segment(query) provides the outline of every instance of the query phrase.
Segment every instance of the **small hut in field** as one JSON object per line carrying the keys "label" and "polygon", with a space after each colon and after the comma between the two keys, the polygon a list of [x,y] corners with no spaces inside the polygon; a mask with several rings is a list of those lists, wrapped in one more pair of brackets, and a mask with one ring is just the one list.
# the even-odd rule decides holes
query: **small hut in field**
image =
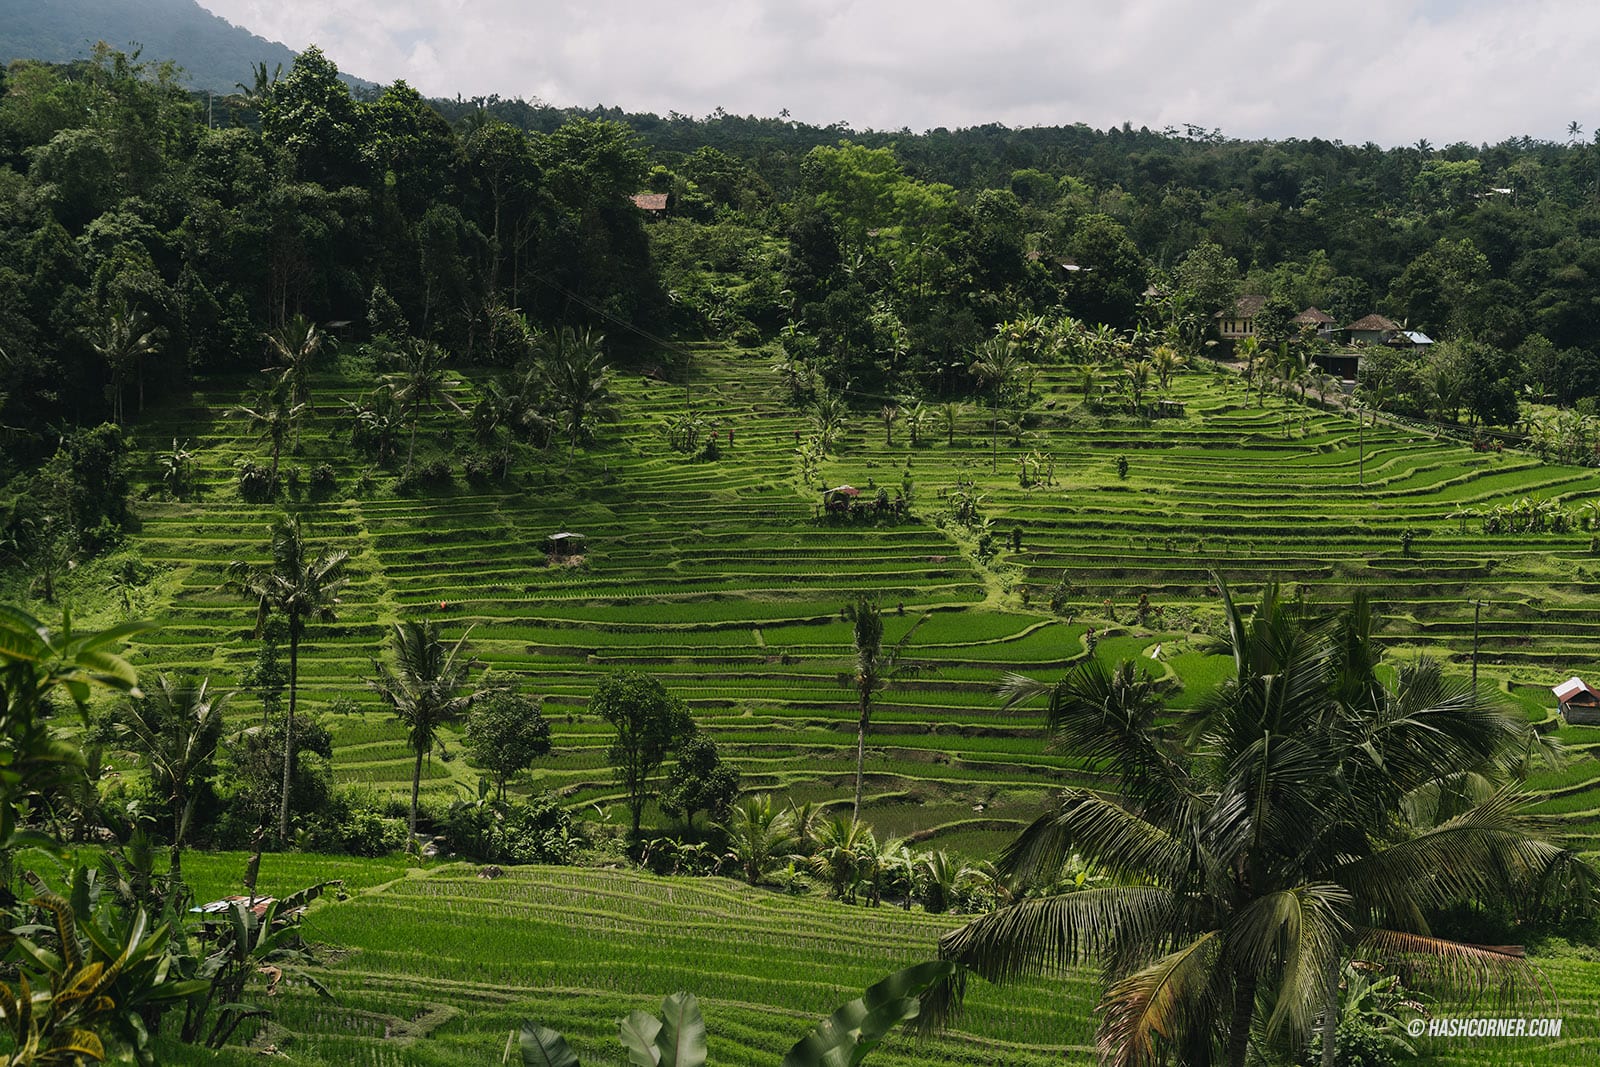
{"label": "small hut in field", "polygon": [[560,532],[546,536],[546,552],[552,559],[564,560],[585,554],[586,545],[584,535],[571,532]]}
{"label": "small hut in field", "polygon": [[1574,676],[1552,689],[1559,702],[1559,710],[1569,723],[1580,724],[1600,724],[1600,695],[1579,677]]}

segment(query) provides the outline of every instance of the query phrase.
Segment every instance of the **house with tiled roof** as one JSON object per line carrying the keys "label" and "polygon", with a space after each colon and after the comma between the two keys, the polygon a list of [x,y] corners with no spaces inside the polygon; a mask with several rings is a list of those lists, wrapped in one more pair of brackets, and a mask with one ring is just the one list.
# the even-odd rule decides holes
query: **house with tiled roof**
{"label": "house with tiled roof", "polygon": [[1246,294],[1239,297],[1232,306],[1221,310],[1215,314],[1219,334],[1225,341],[1236,341],[1256,334],[1255,320],[1268,298],[1262,294]]}
{"label": "house with tiled roof", "polygon": [[1300,330],[1311,333],[1319,337],[1329,337],[1333,332],[1337,321],[1314,306],[1310,306],[1291,319],[1291,325]]}
{"label": "house with tiled roof", "polygon": [[1388,344],[1403,328],[1392,320],[1380,314],[1372,313],[1351,323],[1344,328],[1348,333],[1351,342],[1371,344]]}
{"label": "house with tiled roof", "polygon": [[635,207],[649,215],[665,215],[669,208],[670,193],[642,193],[633,196],[631,199]]}

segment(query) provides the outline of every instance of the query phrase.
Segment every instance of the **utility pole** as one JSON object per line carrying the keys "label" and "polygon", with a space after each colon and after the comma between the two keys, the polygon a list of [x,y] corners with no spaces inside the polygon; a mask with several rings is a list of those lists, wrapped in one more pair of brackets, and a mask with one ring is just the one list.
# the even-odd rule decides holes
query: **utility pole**
{"label": "utility pole", "polygon": [[1477,691],[1478,673],[1479,633],[1479,623],[1482,601],[1479,599],[1474,601],[1474,620],[1472,666],[1472,685],[1475,695]]}

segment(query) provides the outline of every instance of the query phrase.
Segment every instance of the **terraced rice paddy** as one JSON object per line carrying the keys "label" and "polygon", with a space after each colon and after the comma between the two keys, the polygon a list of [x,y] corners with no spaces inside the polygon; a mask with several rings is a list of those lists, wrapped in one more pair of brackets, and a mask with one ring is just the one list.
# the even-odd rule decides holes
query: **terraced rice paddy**
{"label": "terraced rice paddy", "polygon": [[[471,625],[475,650],[497,675],[542,698],[558,746],[537,774],[584,811],[621,818],[603,755],[609,733],[584,705],[603,672],[632,666],[658,674],[735,757],[750,787],[832,802],[844,796],[853,761],[854,700],[837,679],[848,668],[850,632],[838,609],[860,593],[883,598],[891,642],[926,614],[908,655],[937,669],[882,694],[869,749],[869,819],[882,828],[986,851],[1032,813],[1045,790],[1082,772],[1045,749],[1033,716],[998,711],[992,685],[1004,669],[1051,676],[1084,651],[1093,626],[1103,658],[1137,655],[1148,668],[1186,684],[1185,701],[1226,673],[1222,661],[1200,654],[1187,632],[1215,622],[1214,569],[1244,592],[1276,579],[1315,599],[1336,599],[1355,586],[1371,587],[1390,619],[1382,635],[1405,655],[1424,649],[1464,665],[1472,649],[1473,601],[1482,599],[1482,672],[1512,690],[1535,720],[1554,715],[1548,685],[1600,665],[1599,559],[1589,553],[1589,533],[1487,537],[1470,513],[1527,496],[1557,498],[1574,507],[1600,497],[1600,472],[1546,465],[1527,455],[1478,453],[1452,443],[1271,399],[1261,408],[1228,376],[1191,372],[1173,383],[1185,415],[1146,424],[1082,413],[1076,370],[1046,371],[1034,385],[1042,416],[1019,445],[1002,439],[994,471],[984,412],[970,408],[953,439],[930,427],[915,448],[901,424],[888,445],[875,405],[864,409],[820,472],[826,483],[895,489],[912,478],[917,522],[877,527],[819,520],[819,493],[799,485],[794,443],[810,422],[784,402],[764,357],[708,350],[694,362],[694,407],[734,440],[718,461],[692,461],[668,449],[660,423],[685,405],[683,387],[640,375],[618,379],[624,419],[569,463],[562,447],[498,485],[452,489],[397,498],[382,471],[365,491],[334,397],[356,395],[357,385],[330,372],[315,384],[319,407],[290,466],[334,465],[338,481],[332,500],[304,506],[315,540],[352,550],[352,581],[337,623],[313,627],[301,660],[305,697],[314,708],[352,697],[364,711],[332,718],[339,778],[398,793],[410,774],[401,735],[360,688],[389,621],[427,614],[453,636]],[[254,654],[249,608],[221,586],[227,561],[262,556],[271,508],[238,502],[232,464],[262,449],[221,412],[242,397],[243,382],[205,386],[187,406],[151,414],[138,430],[152,444],[185,438],[199,453],[207,485],[198,503],[143,503],[136,547],[163,570],[153,614],[165,625],[140,643],[137,660],[148,668],[197,668],[232,682]],[[1561,776],[1532,783],[1591,850],[1600,846],[1600,765],[1586,758]],[[936,520],[960,477],[976,481],[1000,551],[981,563],[969,533]],[[589,551],[580,566],[549,565],[543,539],[562,529],[585,534]],[[426,788],[441,798],[476,780],[464,758],[430,763]],[[1053,455],[1056,485],[1021,487],[1016,457],[1038,451]],[[424,449],[469,434],[465,422],[438,417],[424,429]],[[1600,728],[1568,727],[1560,735],[1579,749],[1600,742]],[[1131,616],[1141,594],[1163,613],[1140,628]],[[1066,578],[1065,618],[1039,610]],[[1022,528],[1022,550],[1008,549],[1012,528]]]}
{"label": "terraced rice paddy", "polygon": [[[885,972],[930,957],[938,935],[960,919],[791,898],[720,879],[659,878],[631,872],[548,867],[512,869],[504,879],[485,881],[459,863],[406,873],[393,861],[267,857],[261,888],[274,892],[335,875],[351,879],[351,899],[320,902],[306,919],[307,937],[336,946],[331,965],[318,973],[336,998],[330,1002],[294,985],[274,1003],[275,1019],[241,1047],[210,1053],[176,1047],[161,1050],[161,1063],[253,1064],[269,1044],[280,1052],[275,1062],[380,1067],[411,1065],[484,1065],[499,1062],[508,1033],[530,1017],[565,1032],[586,1065],[622,1063],[615,1023],[635,1007],[655,1009],[664,995],[684,988],[699,996],[709,1026],[710,1062],[725,1067],[772,1067],[795,1038]],[[1091,1064],[1097,979],[1087,970],[1068,977],[999,988],[974,981],[960,1026],[929,1044],[894,1035],[868,1061],[878,1066]],[[1434,1040],[1420,1067],[1483,1064],[1546,1067],[1592,1062],[1600,1048],[1600,994],[1594,986],[1594,965],[1571,960],[1541,960],[1560,997],[1530,1013],[1561,1015],[1565,1023],[1560,1040]],[[240,854],[193,855],[184,866],[202,896],[227,891],[245,861]]]}

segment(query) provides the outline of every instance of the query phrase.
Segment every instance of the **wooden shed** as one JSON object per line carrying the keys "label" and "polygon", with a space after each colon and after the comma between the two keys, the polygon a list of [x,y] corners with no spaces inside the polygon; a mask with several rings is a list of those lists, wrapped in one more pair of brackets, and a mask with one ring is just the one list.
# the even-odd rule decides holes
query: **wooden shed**
{"label": "wooden shed", "polygon": [[560,532],[546,536],[546,552],[554,558],[563,559],[584,554],[586,547],[585,537],[581,534],[570,532]]}
{"label": "wooden shed", "polygon": [[1571,723],[1584,724],[1600,724],[1600,695],[1579,677],[1574,676],[1552,689],[1558,700],[1560,713]]}

